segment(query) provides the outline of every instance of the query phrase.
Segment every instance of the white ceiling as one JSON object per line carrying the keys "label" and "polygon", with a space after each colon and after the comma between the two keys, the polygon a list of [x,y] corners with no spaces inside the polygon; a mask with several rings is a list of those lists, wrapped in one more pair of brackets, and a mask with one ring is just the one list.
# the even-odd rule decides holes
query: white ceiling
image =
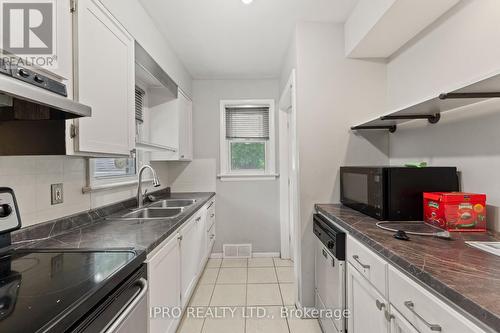
{"label": "white ceiling", "polygon": [[210,78],[256,78],[279,77],[282,63],[289,45],[295,24],[300,21],[344,22],[358,0],[255,0],[249,5],[245,5],[239,0],[139,0],[156,23],[192,76],[197,79]]}

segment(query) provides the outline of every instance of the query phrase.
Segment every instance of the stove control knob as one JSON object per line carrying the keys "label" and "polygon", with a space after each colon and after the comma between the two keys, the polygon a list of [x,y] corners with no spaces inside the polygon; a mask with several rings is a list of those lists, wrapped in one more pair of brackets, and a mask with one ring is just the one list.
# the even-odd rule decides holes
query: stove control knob
{"label": "stove control knob", "polygon": [[18,73],[21,77],[26,78],[30,76],[30,74],[26,69],[22,69],[22,68],[18,70]]}
{"label": "stove control knob", "polygon": [[334,242],[330,240],[331,241],[328,241],[327,245],[328,249],[332,250],[334,248],[335,244]]}
{"label": "stove control knob", "polygon": [[0,205],[0,218],[5,218],[11,215],[12,211],[12,207],[8,204],[4,204]]}

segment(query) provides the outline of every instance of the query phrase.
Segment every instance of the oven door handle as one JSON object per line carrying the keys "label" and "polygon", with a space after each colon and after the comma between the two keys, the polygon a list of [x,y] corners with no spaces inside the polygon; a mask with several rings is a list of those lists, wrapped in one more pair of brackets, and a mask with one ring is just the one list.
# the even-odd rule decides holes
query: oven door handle
{"label": "oven door handle", "polygon": [[140,286],[140,290],[136,297],[129,303],[123,307],[120,311],[120,315],[114,321],[103,333],[111,333],[115,331],[124,321],[134,309],[138,303],[142,300],[143,297],[146,293],[148,289],[148,285],[146,280],[144,278],[140,278],[135,284]]}

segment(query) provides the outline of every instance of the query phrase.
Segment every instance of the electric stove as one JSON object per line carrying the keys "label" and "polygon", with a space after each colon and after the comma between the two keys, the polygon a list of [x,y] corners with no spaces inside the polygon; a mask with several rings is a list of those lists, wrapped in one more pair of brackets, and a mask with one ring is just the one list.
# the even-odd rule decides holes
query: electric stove
{"label": "electric stove", "polygon": [[[133,275],[141,270],[139,279],[145,279],[145,272],[142,264],[145,259],[145,253],[139,253],[131,249],[114,249],[106,250],[81,249],[47,250],[39,249],[5,250],[9,247],[0,248],[0,333],[33,332],[63,332],[86,331],[81,323],[97,308]],[[0,188],[0,204],[6,217],[0,217],[0,234],[2,225],[12,232],[14,224],[14,218],[20,221],[14,194],[10,189]],[[10,234],[3,232],[4,239],[10,240]],[[104,327],[109,323],[104,323]]]}

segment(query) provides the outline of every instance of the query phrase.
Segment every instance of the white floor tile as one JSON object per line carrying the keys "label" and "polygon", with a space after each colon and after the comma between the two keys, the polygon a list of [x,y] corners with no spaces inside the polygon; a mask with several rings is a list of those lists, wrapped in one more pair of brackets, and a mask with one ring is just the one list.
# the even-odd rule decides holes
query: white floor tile
{"label": "white floor tile", "polygon": [[248,268],[248,283],[250,284],[261,283],[277,283],[278,281],[277,282],[276,272],[274,268]]}
{"label": "white floor tile", "polygon": [[248,267],[274,267],[274,263],[273,258],[250,258],[252,259],[248,259]]}
{"label": "white floor tile", "polygon": [[177,333],[200,333],[202,330],[203,325],[204,321],[204,318],[189,318],[185,317],[179,326]]}
{"label": "white floor tile", "polygon": [[198,285],[198,286],[193,295],[191,299],[190,306],[197,307],[204,306],[209,306],[211,297],[214,289],[215,285],[211,284],[207,284],[205,285]]}
{"label": "white floor tile", "polygon": [[276,272],[278,277],[278,281],[281,283],[294,283],[294,271],[293,267],[276,267]]}
{"label": "white floor tile", "polygon": [[285,319],[274,320],[260,319],[248,319],[246,322],[246,333],[289,333],[287,322]]}
{"label": "white floor tile", "polygon": [[207,268],[202,275],[202,276],[200,279],[199,284],[215,284],[216,282],[219,270],[220,269],[214,268]]}
{"label": "white floor tile", "polygon": [[290,260],[278,258],[274,258],[274,263],[276,267],[291,267],[293,266],[293,262]]}
{"label": "white floor tile", "polygon": [[216,285],[210,304],[212,306],[242,306],[246,305],[246,285]]}
{"label": "white floor tile", "polygon": [[278,284],[249,284],[247,287],[247,306],[279,306],[283,305],[280,292]]}
{"label": "white floor tile", "polygon": [[223,259],[222,263],[222,267],[226,267],[226,268],[230,267],[235,268],[242,268],[247,267],[247,259]]}
{"label": "white floor tile", "polygon": [[288,319],[289,329],[290,327],[290,333],[322,333],[319,323],[317,319]]}
{"label": "white floor tile", "polygon": [[206,266],[208,268],[218,268],[220,267],[222,263],[222,259],[209,259]]}
{"label": "white floor tile", "polygon": [[212,316],[208,311],[207,313],[203,328],[203,333],[245,333],[245,320],[243,316],[244,308],[242,307],[235,309],[230,309],[234,311],[232,313],[229,309],[215,308],[210,308]]}
{"label": "white floor tile", "polygon": [[221,268],[218,275],[217,284],[246,284],[247,282],[247,268]]}
{"label": "white floor tile", "polygon": [[245,319],[206,319],[203,328],[202,332],[205,333],[245,333]]}
{"label": "white floor tile", "polygon": [[284,305],[287,306],[291,305],[295,305],[295,297],[296,289],[295,284],[291,283],[287,283],[285,284],[280,284],[280,289]]}

